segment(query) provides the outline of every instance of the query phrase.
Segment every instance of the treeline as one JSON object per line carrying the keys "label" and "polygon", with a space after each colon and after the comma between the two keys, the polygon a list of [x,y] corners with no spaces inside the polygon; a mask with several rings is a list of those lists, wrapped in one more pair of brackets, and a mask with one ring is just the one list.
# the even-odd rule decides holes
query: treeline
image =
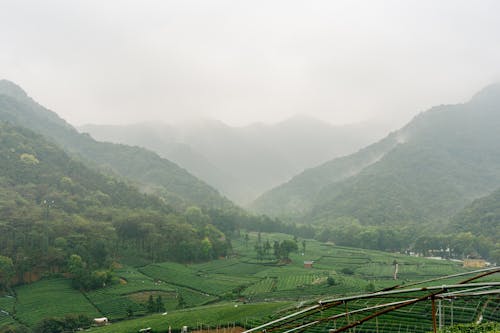
{"label": "treeline", "polygon": [[276,219],[271,219],[266,216],[254,219],[244,227],[248,230],[260,232],[278,232],[290,234],[302,238],[310,238],[325,242],[332,242],[338,245],[394,252],[413,252],[425,256],[439,256],[446,258],[464,259],[469,258],[484,258],[496,263],[500,263],[500,244],[490,237],[468,231],[458,230],[446,230],[440,233],[432,232],[432,228],[421,224],[409,223],[403,226],[368,226],[360,224],[358,220],[347,217],[338,218],[332,223],[321,225],[305,225],[290,223],[285,223]]}

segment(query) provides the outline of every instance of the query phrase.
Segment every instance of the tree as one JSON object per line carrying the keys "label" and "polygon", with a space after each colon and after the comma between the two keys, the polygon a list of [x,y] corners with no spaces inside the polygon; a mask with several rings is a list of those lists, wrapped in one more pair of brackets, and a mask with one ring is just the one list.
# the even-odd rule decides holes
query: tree
{"label": "tree", "polygon": [[178,296],[178,302],[177,307],[178,309],[182,309],[185,308],[187,304],[186,303],[181,293],[179,293]]}
{"label": "tree", "polygon": [[213,247],[213,246],[209,238],[207,237],[205,237],[201,242],[201,250],[203,258],[204,259],[212,259]]}
{"label": "tree", "polygon": [[264,253],[267,255],[268,255],[271,248],[271,246],[269,240],[266,240],[266,241],[263,246]]}
{"label": "tree", "polygon": [[70,256],[68,263],[68,269],[72,276],[72,283],[74,288],[79,289],[85,289],[88,284],[90,280],[90,275],[86,267],[85,263],[79,255],[74,254]]}
{"label": "tree", "polygon": [[264,256],[264,249],[261,243],[256,243],[254,247],[255,250],[257,254],[257,258],[258,260],[262,260]]}
{"label": "tree", "polygon": [[148,300],[148,301],[146,305],[147,312],[152,313],[156,312],[156,305],[153,299],[153,295],[151,294],[150,293]]}
{"label": "tree", "polygon": [[165,312],[166,309],[164,303],[163,303],[161,295],[158,295],[156,299],[156,312]]}
{"label": "tree", "polygon": [[128,308],[127,306],[126,311],[127,317],[132,317],[134,313],[133,310],[132,306],[130,305],[128,305]]}
{"label": "tree", "polygon": [[336,283],[335,279],[331,276],[328,276],[327,280],[327,284],[330,286],[332,286],[336,284]]}
{"label": "tree", "polygon": [[274,241],[273,246],[273,253],[275,257],[279,259],[280,257],[280,243],[278,241]]}
{"label": "tree", "polygon": [[11,280],[14,275],[15,272],[13,264],[12,259],[8,257],[0,255],[0,290],[4,290],[10,288],[10,286]]}
{"label": "tree", "polygon": [[373,281],[370,282],[366,285],[365,290],[366,291],[372,293],[370,292],[375,292],[376,290],[375,284],[374,284]]}
{"label": "tree", "polygon": [[191,224],[197,227],[201,227],[209,223],[210,222],[210,218],[209,216],[204,214],[199,207],[193,206],[191,206],[186,209],[185,214],[186,220]]}
{"label": "tree", "polygon": [[292,240],[286,240],[282,241],[279,247],[279,255],[281,259],[286,260],[290,260],[289,256],[291,252],[296,252],[298,251],[298,247],[296,242]]}

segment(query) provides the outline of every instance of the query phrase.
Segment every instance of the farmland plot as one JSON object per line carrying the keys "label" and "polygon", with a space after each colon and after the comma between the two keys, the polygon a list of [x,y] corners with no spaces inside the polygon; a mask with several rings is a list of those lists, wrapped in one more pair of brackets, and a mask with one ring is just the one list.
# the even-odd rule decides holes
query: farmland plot
{"label": "farmland plot", "polygon": [[68,314],[84,314],[93,317],[103,316],[85,297],[82,293],[72,288],[68,279],[52,279],[42,280],[33,284],[28,285],[24,285],[16,289],[17,296],[16,311],[16,315],[20,322],[31,326],[43,319],[49,317],[61,317]]}

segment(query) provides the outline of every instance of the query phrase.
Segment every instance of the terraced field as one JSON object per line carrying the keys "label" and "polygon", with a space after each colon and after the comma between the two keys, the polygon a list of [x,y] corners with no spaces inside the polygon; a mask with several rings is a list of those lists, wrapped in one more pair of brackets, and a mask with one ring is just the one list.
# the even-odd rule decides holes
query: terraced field
{"label": "terraced field", "polygon": [[179,295],[181,295],[187,307],[199,306],[217,300],[217,297],[191,289],[178,286],[150,277],[131,267],[126,267],[116,271],[116,275],[120,277],[120,283],[101,289],[89,292],[86,295],[99,311],[111,320],[122,319],[128,317],[130,313],[134,316],[142,315],[146,315],[146,302],[151,294],[155,299],[160,294],[167,310],[173,310],[177,308],[179,304]]}
{"label": "terraced field", "polygon": [[16,301],[14,297],[9,295],[8,296],[4,296],[0,297],[0,327],[16,323],[12,316],[13,314],[15,302]]}
{"label": "terraced field", "polygon": [[167,281],[172,284],[179,286],[185,287],[211,295],[220,296],[231,292],[232,290],[241,286],[246,286],[258,282],[258,279],[251,276],[245,277],[240,274],[230,275],[221,273],[219,274],[215,268],[212,272],[196,270],[196,266],[192,267],[174,263],[164,263],[160,264],[154,264],[141,268],[141,272],[160,281]]}
{"label": "terraced field", "polygon": [[[298,240],[300,252],[290,254],[291,262],[285,264],[271,258],[271,254],[264,260],[257,259],[254,246],[258,238],[257,233],[250,233],[248,242],[243,237],[233,240],[234,253],[228,258],[199,264],[157,263],[139,267],[124,267],[115,271],[116,276],[120,278],[120,282],[95,291],[84,293],[71,289],[69,281],[64,279],[43,280],[33,284],[16,288],[17,299],[0,298],[0,309],[16,309],[16,319],[32,327],[37,321],[50,316],[62,316],[68,313],[84,313],[90,316],[106,316],[113,322],[125,319],[133,327],[162,322],[174,312],[181,319],[172,321],[176,325],[189,320],[193,322],[197,317],[190,311],[177,311],[182,307],[188,308],[211,304],[205,307],[208,319],[197,319],[205,324],[217,321],[208,314],[222,302],[237,300],[247,303],[264,302],[271,304],[284,301],[295,305],[314,300],[366,292],[463,271],[466,271],[456,262],[411,257],[399,254],[341,247],[306,239],[306,250],[302,249],[302,240]],[[145,304],[150,294],[154,297],[161,295],[168,314],[164,316],[147,316]],[[276,240],[293,239],[290,235],[261,233],[262,241],[269,240],[271,244]],[[0,312],[0,325],[6,325],[12,321],[11,317]],[[393,281],[394,260],[399,264],[399,280]],[[313,268],[304,268],[304,260],[314,260]],[[413,324],[409,322],[405,327],[411,332],[411,327],[419,324],[417,319]],[[249,316],[246,323],[259,322],[258,318]],[[180,315],[190,313],[191,317]],[[133,319],[144,315],[142,319]],[[243,304],[239,303],[240,311]],[[237,321],[243,318],[241,314]],[[262,309],[258,307],[249,309]]]}
{"label": "terraced field", "polygon": [[[164,295],[177,294],[176,290],[172,286],[165,283],[156,282],[151,278],[143,274],[131,267],[126,267],[116,271],[116,275],[120,277],[120,283],[116,284],[94,291],[88,292],[86,295],[88,298],[101,313],[112,320],[119,319],[127,317],[129,311],[136,315],[142,315],[146,313],[144,302],[138,299],[140,298],[133,295],[142,295],[147,299],[150,293],[155,296],[160,292]],[[168,297],[165,297],[165,301],[168,301]]]}
{"label": "terraced field", "polygon": [[232,324],[236,326],[253,325],[259,322],[264,322],[289,307],[291,303],[283,302],[271,302],[269,303],[243,304],[229,303],[183,310],[177,311],[164,315],[158,314],[134,320],[120,322],[101,328],[90,330],[102,333],[118,333],[137,332],[140,328],[151,327],[157,333],[168,332],[169,326],[174,330],[179,330],[183,325],[188,325],[190,330],[195,329],[202,323],[204,328],[210,327],[225,326]]}
{"label": "terraced field", "polygon": [[22,286],[16,289],[17,296],[16,309],[16,317],[18,321],[31,327],[44,318],[56,316],[63,316],[67,314],[84,314],[93,318],[103,316],[85,297],[82,293],[72,288],[69,280],[60,278],[58,279],[52,279],[42,280],[36,283]]}

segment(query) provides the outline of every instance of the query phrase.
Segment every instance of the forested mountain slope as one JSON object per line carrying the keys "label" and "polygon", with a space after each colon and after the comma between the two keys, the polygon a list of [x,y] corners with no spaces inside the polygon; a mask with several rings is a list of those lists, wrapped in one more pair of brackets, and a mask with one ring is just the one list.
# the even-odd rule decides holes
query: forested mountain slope
{"label": "forested mountain slope", "polygon": [[489,237],[498,241],[500,238],[500,188],[488,195],[475,200],[454,216],[450,225],[451,229],[466,232],[470,232],[474,234]]}
{"label": "forested mountain slope", "polygon": [[330,161],[318,167],[306,171],[284,184],[261,196],[253,205],[254,210],[280,216],[304,217],[307,221],[330,221],[343,216],[357,219],[363,224],[403,224],[407,222],[431,221],[449,218],[474,199],[493,191],[500,185],[500,85],[492,85],[479,93],[466,104],[438,106],[417,116],[405,127],[382,140],[352,155]]}
{"label": "forested mountain slope", "polygon": [[[2,257],[12,261],[12,267],[19,281],[31,280],[29,276],[66,270],[71,255],[75,254],[81,257],[88,270],[106,269],[115,261],[141,260],[147,262],[158,260],[193,261],[206,260],[226,254],[227,244],[223,233],[213,225],[217,222],[197,208],[191,207],[179,214],[158,197],[144,194],[128,184],[109,176],[100,173],[73,159],[56,145],[30,130],[0,122],[0,252]],[[4,274],[0,279],[0,291],[9,280]],[[230,226],[225,225],[225,230],[231,230]]]}
{"label": "forested mountain slope", "polygon": [[216,190],[178,166],[152,152],[142,148],[108,143],[98,142],[87,135],[78,133],[75,129],[51,111],[33,101],[22,89],[11,82],[4,80],[0,80],[0,120],[7,121],[13,124],[29,128],[50,138],[69,152],[104,169],[108,169],[115,173],[134,181],[145,191],[158,193],[174,205],[180,207],[184,207],[190,204],[194,204],[204,207],[233,207],[232,203],[220,195]]}

